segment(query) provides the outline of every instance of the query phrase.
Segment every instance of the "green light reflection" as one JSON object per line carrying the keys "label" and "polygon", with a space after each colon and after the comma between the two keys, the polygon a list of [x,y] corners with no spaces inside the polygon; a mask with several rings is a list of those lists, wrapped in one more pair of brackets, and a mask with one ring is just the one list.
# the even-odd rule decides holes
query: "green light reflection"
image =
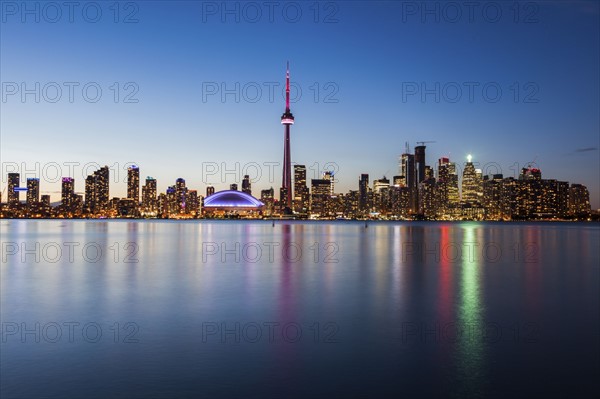
{"label": "green light reflection", "polygon": [[462,372],[463,393],[470,397],[476,397],[482,394],[482,366],[484,358],[483,349],[483,340],[484,324],[482,318],[480,275],[481,271],[480,256],[480,248],[475,245],[482,240],[477,240],[477,225],[469,223],[464,228],[463,233],[462,270],[460,302],[458,318],[458,324],[463,329],[458,341],[458,358],[459,368]]}

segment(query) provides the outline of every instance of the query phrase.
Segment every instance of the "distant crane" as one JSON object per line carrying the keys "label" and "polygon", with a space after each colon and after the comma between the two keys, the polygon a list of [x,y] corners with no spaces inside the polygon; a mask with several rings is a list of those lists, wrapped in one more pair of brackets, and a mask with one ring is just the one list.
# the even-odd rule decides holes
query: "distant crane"
{"label": "distant crane", "polygon": [[417,141],[417,144],[423,145],[427,143],[434,143],[437,141]]}

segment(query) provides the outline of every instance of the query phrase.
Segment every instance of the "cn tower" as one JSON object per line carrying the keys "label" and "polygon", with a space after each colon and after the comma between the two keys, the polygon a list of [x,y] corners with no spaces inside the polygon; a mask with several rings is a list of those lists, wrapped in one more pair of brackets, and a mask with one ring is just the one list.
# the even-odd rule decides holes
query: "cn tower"
{"label": "cn tower", "polygon": [[289,66],[289,62],[288,60],[286,71],[286,106],[285,111],[281,117],[281,124],[283,124],[285,128],[284,133],[284,155],[283,168],[282,185],[280,193],[280,203],[284,214],[292,214],[292,196],[291,173],[290,141],[290,126],[294,124],[294,117],[290,110],[290,89]]}

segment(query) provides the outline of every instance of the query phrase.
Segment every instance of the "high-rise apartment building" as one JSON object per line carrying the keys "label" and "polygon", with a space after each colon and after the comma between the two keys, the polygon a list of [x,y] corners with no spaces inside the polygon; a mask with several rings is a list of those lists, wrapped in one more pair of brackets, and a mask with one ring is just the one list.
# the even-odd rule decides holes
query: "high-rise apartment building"
{"label": "high-rise apartment building", "polygon": [[128,178],[127,179],[127,198],[133,200],[137,206],[139,199],[140,174],[139,169],[136,165],[133,165],[128,168],[127,173]]}
{"label": "high-rise apartment building", "polygon": [[156,180],[152,177],[148,176],[146,179],[145,184],[142,188],[142,209],[144,213],[151,214],[156,214],[158,210],[157,207],[157,184]]}
{"label": "high-rise apartment building", "polygon": [[34,204],[38,203],[40,199],[40,182],[39,178],[27,178],[27,191],[26,202],[28,206],[32,206]]}
{"label": "high-rise apartment building", "polygon": [[7,202],[9,206],[13,206],[19,204],[20,200],[20,192],[14,189],[16,188],[18,189],[20,185],[20,173],[8,173],[8,183]]}
{"label": "high-rise apartment building", "polygon": [[64,211],[71,211],[74,200],[75,195],[74,190],[74,179],[70,177],[62,177],[61,196],[61,205]]}

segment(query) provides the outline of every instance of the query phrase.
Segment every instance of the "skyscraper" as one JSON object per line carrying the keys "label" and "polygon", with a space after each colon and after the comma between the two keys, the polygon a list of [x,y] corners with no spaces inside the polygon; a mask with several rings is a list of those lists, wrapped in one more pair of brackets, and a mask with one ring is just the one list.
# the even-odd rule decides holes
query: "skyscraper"
{"label": "skyscraper", "polygon": [[496,220],[502,217],[502,191],[503,175],[501,174],[485,175],[482,182],[483,196],[482,204],[485,212],[486,219]]}
{"label": "skyscraper", "polygon": [[311,179],[311,213],[321,215],[319,216],[324,216],[328,215],[329,211],[329,204],[331,196],[331,180],[327,179]]}
{"label": "skyscraper", "polygon": [[415,170],[415,156],[406,152],[401,155],[401,175],[404,176],[404,181],[406,186],[409,190],[409,213],[417,213],[417,178]]}
{"label": "skyscraper", "polygon": [[482,190],[481,189],[481,183],[478,177],[477,172],[473,164],[471,155],[469,155],[463,172],[462,183],[462,193],[461,202],[464,204],[469,204],[474,205],[479,204],[480,199],[479,194]]}
{"label": "skyscraper", "polygon": [[438,160],[437,184],[436,195],[437,209],[439,213],[439,216],[446,214],[446,209],[448,206],[448,194],[449,170],[448,166],[449,162],[449,158],[443,157]]}
{"label": "skyscraper", "polygon": [[447,168],[448,166],[448,206],[451,208],[458,207],[460,202],[459,188],[458,181],[458,175],[456,171],[456,164],[453,162],[449,162]]}
{"label": "skyscraper", "polygon": [[452,214],[452,209],[458,207],[459,203],[458,175],[456,173],[456,167],[455,163],[451,162],[448,157],[443,157],[438,160],[438,178],[436,184],[436,208],[438,216],[446,218]]}
{"label": "skyscraper", "polygon": [[176,193],[176,188],[173,186],[169,186],[166,191],[166,214],[169,216],[179,213],[180,209],[180,203],[178,200]]}
{"label": "skyscraper", "polygon": [[330,195],[333,196],[334,194],[334,172],[332,171],[327,171],[323,173],[323,179],[331,181],[330,182]]}
{"label": "skyscraper", "polygon": [[87,213],[94,213],[96,209],[96,196],[95,192],[96,184],[96,175],[94,174],[86,177],[85,186],[85,190],[84,207]]}
{"label": "skyscraper", "polygon": [[142,209],[145,213],[154,214],[157,212],[157,182],[153,177],[147,176],[145,185],[142,188]]}
{"label": "skyscraper", "polygon": [[188,191],[185,180],[182,178],[177,178],[175,186],[175,193],[177,205],[177,211],[175,212],[182,213],[187,213],[186,205],[187,201],[187,195]]}
{"label": "skyscraper", "polygon": [[200,203],[199,198],[197,192],[197,190],[190,190],[188,191],[187,200],[187,210],[186,208],[187,213],[195,215],[198,215],[200,208]]}
{"label": "skyscraper", "polygon": [[206,197],[208,197],[213,194],[214,194],[215,190],[215,188],[214,187],[209,185],[208,187],[207,185],[206,192]]}
{"label": "skyscraper", "polygon": [[591,209],[589,199],[589,192],[586,186],[579,184],[571,184],[569,191],[569,210],[570,214],[576,217],[581,218],[587,217],[589,214]]}
{"label": "skyscraper", "polygon": [[109,208],[109,203],[110,199],[109,194],[109,166],[105,166],[94,172],[94,178],[95,202],[96,212],[106,212]]}
{"label": "skyscraper", "polygon": [[168,216],[168,210],[167,195],[164,193],[160,193],[157,198],[157,210],[159,217],[163,217],[163,218]]}
{"label": "skyscraper", "polygon": [[74,197],[75,196],[74,191],[74,179],[70,177],[62,177],[61,204],[64,211],[69,211],[73,203]]}
{"label": "skyscraper", "polygon": [[534,168],[529,166],[522,169],[519,178],[521,209],[520,216],[527,218],[534,218],[542,213],[542,176],[540,168]]}
{"label": "skyscraper", "polygon": [[253,195],[251,193],[251,184],[250,180],[249,175],[245,175],[242,182],[242,192],[243,192],[249,195]]}
{"label": "skyscraper", "polygon": [[281,117],[281,122],[284,126],[284,155],[283,170],[282,185],[280,193],[281,210],[286,214],[291,214],[292,202],[291,164],[290,145],[290,128],[294,123],[294,117],[290,109],[290,91],[289,68],[289,63],[288,61],[286,73],[286,106],[284,114]]}
{"label": "skyscraper", "polygon": [[361,174],[359,181],[359,202],[358,206],[360,211],[365,212],[369,210],[368,197],[369,174]]}
{"label": "skyscraper", "polygon": [[294,165],[294,211],[298,213],[305,213],[307,209],[308,201],[309,203],[308,193],[308,189],[306,183],[306,169],[305,165]]}
{"label": "skyscraper", "polygon": [[39,202],[40,198],[40,183],[39,178],[27,178],[27,191],[26,202],[28,206],[32,205]]}
{"label": "skyscraper", "polygon": [[384,176],[380,179],[375,179],[373,182],[373,203],[377,211],[383,214],[387,213],[390,208],[390,182],[388,178]]}
{"label": "skyscraper", "polygon": [[128,176],[127,185],[127,198],[134,200],[135,204],[137,205],[139,201],[139,169],[136,165],[132,165],[132,166],[128,168],[127,172]]}
{"label": "skyscraper", "polygon": [[272,187],[269,189],[261,190],[261,200],[265,205],[265,215],[268,216],[272,215],[274,206],[274,190]]}
{"label": "skyscraper", "polygon": [[104,213],[108,211],[110,207],[109,204],[110,200],[109,195],[109,169],[107,165],[97,170],[91,175],[87,176],[85,183],[85,194],[84,205],[85,211],[93,214],[100,213]]}
{"label": "skyscraper", "polygon": [[415,210],[422,214],[423,205],[421,202],[421,197],[418,195],[423,191],[419,189],[419,184],[426,179],[426,164],[425,153],[426,145],[421,145],[419,146],[415,146],[415,152],[414,156],[415,172],[416,180],[414,183],[414,192]]}
{"label": "skyscraper", "polygon": [[414,159],[416,171],[417,180],[416,182],[417,184],[425,180],[426,174],[426,166],[425,153],[426,145],[421,145],[415,147]]}
{"label": "skyscraper", "polygon": [[20,177],[19,173],[8,173],[8,186],[7,201],[10,207],[12,205],[16,205],[20,202],[19,195],[19,191],[15,191],[15,188],[19,188],[20,184]]}
{"label": "skyscraper", "polygon": [[419,194],[419,214],[428,219],[436,216],[437,210],[437,204],[435,194],[436,182],[434,178],[430,177],[420,182],[418,186]]}

